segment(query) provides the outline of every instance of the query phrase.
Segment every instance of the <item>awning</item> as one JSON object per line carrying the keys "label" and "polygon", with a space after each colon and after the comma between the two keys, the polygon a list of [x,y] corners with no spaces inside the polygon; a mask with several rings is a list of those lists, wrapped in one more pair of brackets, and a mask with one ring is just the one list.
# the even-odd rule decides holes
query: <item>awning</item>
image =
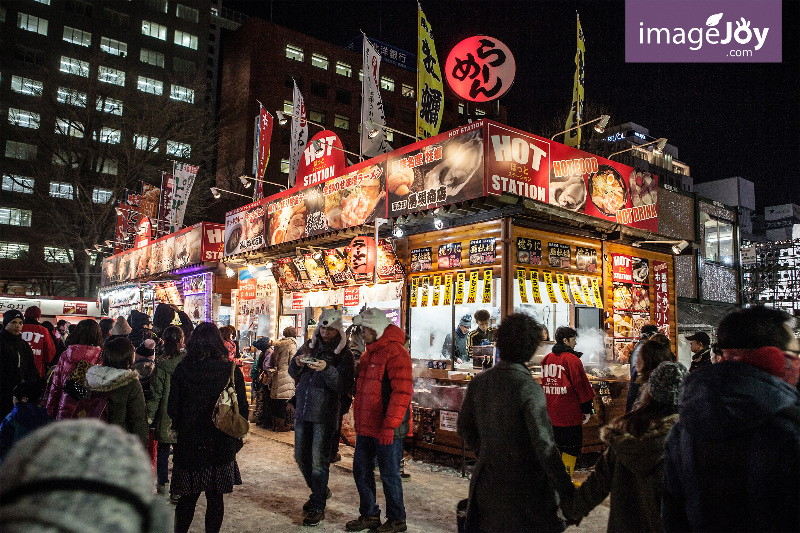
{"label": "awning", "polygon": [[678,331],[714,331],[722,318],[735,308],[734,306],[729,306],[678,302]]}

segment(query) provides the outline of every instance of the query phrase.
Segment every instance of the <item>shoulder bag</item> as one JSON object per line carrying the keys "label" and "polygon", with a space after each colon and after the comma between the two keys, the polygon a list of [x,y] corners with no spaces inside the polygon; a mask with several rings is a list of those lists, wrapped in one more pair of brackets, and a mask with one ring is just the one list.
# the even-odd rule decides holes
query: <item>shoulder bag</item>
{"label": "shoulder bag", "polygon": [[215,405],[212,417],[215,426],[223,432],[235,438],[242,438],[249,432],[249,422],[239,414],[239,409],[235,386],[235,374],[236,364],[232,362],[230,378],[228,382],[222,391]]}

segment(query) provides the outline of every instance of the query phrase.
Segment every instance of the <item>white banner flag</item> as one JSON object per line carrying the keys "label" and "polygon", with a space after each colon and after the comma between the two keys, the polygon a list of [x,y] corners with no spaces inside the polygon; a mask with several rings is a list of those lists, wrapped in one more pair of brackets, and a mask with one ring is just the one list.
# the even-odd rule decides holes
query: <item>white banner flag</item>
{"label": "white banner flag", "polygon": [[[383,106],[380,94],[380,67],[381,57],[368,40],[364,35],[363,54],[363,72],[361,118],[361,146],[362,154],[366,159],[387,152],[391,149],[387,142],[385,129],[380,126],[385,126],[385,119]],[[372,138],[368,137],[371,128],[377,129],[378,133]]]}
{"label": "white banner flag", "polygon": [[290,162],[289,187],[293,187],[295,183],[296,175],[300,159],[307,144],[308,136],[308,124],[306,121],[306,111],[302,95],[295,81],[294,83],[293,101],[291,131]]}
{"label": "white banner flag", "polygon": [[187,202],[197,175],[198,167],[181,162],[174,162],[174,188],[172,197],[170,233],[178,231],[182,227]]}

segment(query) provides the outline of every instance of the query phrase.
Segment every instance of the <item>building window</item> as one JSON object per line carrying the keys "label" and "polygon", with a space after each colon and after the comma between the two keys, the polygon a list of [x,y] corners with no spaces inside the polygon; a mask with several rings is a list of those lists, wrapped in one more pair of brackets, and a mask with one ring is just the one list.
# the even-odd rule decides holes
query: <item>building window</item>
{"label": "building window", "polygon": [[345,130],[349,130],[349,117],[341,115],[336,114],[334,120],[334,127]]}
{"label": "building window", "polygon": [[172,84],[170,91],[170,98],[176,100],[182,101],[190,103],[194,103],[194,90],[184,87],[178,85]]}
{"label": "building window", "polygon": [[175,30],[174,39],[174,44],[175,44],[196,50],[198,49],[198,37],[189,33],[177,30]]}
{"label": "building window", "polygon": [[293,45],[286,45],[286,57],[296,61],[303,62],[304,58],[303,49]]}
{"label": "building window", "polygon": [[32,194],[35,181],[34,179],[18,175],[12,175],[4,174],[2,178],[2,190],[12,192],[18,192],[28,194]]}
{"label": "building window", "polygon": [[352,101],[352,96],[351,91],[345,89],[337,88],[336,91],[336,96],[335,98],[337,103],[339,103],[347,105],[351,105]]}
{"label": "building window", "polygon": [[63,30],[63,40],[67,42],[81,46],[87,47],[91,47],[91,33],[78,29],[67,26],[65,26]]}
{"label": "building window", "polygon": [[28,210],[13,208],[0,207],[0,224],[17,226],[30,227],[31,223],[32,212]]}
{"label": "building window", "polygon": [[385,130],[385,133],[387,142],[393,142],[394,140],[394,132],[390,130]]}
{"label": "building window", "polygon": [[311,61],[312,66],[325,70],[329,69],[328,68],[328,58],[320,54],[313,53]]}
{"label": "building window", "polygon": [[96,110],[116,115],[121,116],[123,112],[123,102],[119,100],[108,97],[99,97],[97,100],[97,105]]}
{"label": "building window", "polygon": [[474,111],[474,115],[477,116],[484,116],[486,115],[486,111],[482,109],[477,109],[477,107]]}
{"label": "building window", "polygon": [[77,153],[73,151],[63,150],[56,150],[52,156],[52,163],[59,166],[68,167],[75,169],[77,168],[79,163]]}
{"label": "building window", "polygon": [[103,143],[114,144],[118,144],[121,140],[121,130],[116,129],[107,127],[103,127],[99,134],[99,141]]}
{"label": "building window", "polygon": [[326,119],[326,115],[324,111],[315,109],[308,109],[308,119],[314,122],[321,123],[319,124],[325,125]]}
{"label": "building window", "polygon": [[168,0],[145,0],[145,5],[149,8],[156,11],[164,13],[168,13]]}
{"label": "building window", "polygon": [[12,77],[11,86],[12,90],[18,93],[35,96],[41,96],[43,88],[43,83],[39,81],[14,75]]}
{"label": "building window", "polygon": [[140,61],[145,63],[159,67],[164,67],[164,61],[165,57],[163,53],[156,52],[148,49],[142,48],[140,51]]}
{"label": "building window", "polygon": [[458,106],[458,114],[460,115],[464,115],[466,110],[465,111],[465,106],[463,103],[459,103]]}
{"label": "building window", "polygon": [[704,212],[700,212],[700,220],[704,227],[704,241],[703,246],[704,256],[704,260],[709,262],[720,263],[727,266],[733,266],[734,254],[733,225],[727,221],[714,219]]}
{"label": "building window", "polygon": [[0,259],[21,259],[29,250],[29,244],[0,241]]}
{"label": "building window", "polygon": [[173,155],[184,158],[189,158],[191,155],[191,145],[185,143],[181,143],[176,141],[169,141],[168,139],[167,144],[166,154]]}
{"label": "building window", "polygon": [[196,64],[192,61],[183,59],[178,57],[173,57],[173,72],[181,74],[194,75],[196,71]]}
{"label": "building window", "polygon": [[283,109],[283,113],[290,115],[294,114],[293,113],[293,102],[289,100],[284,100]]}
{"label": "building window", "polygon": [[99,81],[116,85],[121,86],[125,86],[125,72],[123,71],[103,66],[99,66],[98,75]]}
{"label": "building window", "polygon": [[114,159],[103,159],[101,165],[98,160],[97,171],[99,172],[111,175],[118,175],[118,161]]}
{"label": "building window", "polygon": [[138,90],[148,93],[154,94],[159,96],[163,94],[163,82],[153,79],[141,76],[138,76]]}
{"label": "building window", "polygon": [[359,82],[363,82],[363,70],[359,70]]}
{"label": "building window", "polygon": [[44,258],[46,262],[68,264],[71,262],[68,251],[63,248],[44,246]]}
{"label": "building window", "polygon": [[101,39],[101,50],[107,53],[123,57],[127,57],[127,44],[123,42],[117,40],[102,36]]}
{"label": "building window", "polygon": [[290,161],[287,159],[282,159],[280,163],[280,169],[281,173],[288,174],[290,170]]}
{"label": "building window", "polygon": [[336,74],[350,78],[352,75],[352,67],[348,64],[341,62],[336,62],[335,70]]}
{"label": "building window", "polygon": [[167,27],[150,21],[144,20],[142,22],[142,34],[148,36],[156,38],[163,41],[166,41]]}
{"label": "building window", "polygon": [[57,118],[55,124],[55,133],[72,136],[78,138],[83,138],[85,128],[81,122]]}
{"label": "building window", "polygon": [[48,21],[45,19],[23,13],[18,13],[18,22],[17,24],[18,28],[43,35],[48,35]]}
{"label": "building window", "polygon": [[392,118],[395,116],[395,106],[393,103],[389,102],[383,102],[384,110],[385,117]]}
{"label": "building window", "polygon": [[8,108],[8,122],[11,124],[27,128],[38,129],[40,124],[40,115],[37,113],[16,108]]}
{"label": "building window", "polygon": [[109,189],[99,188],[94,188],[92,198],[93,203],[103,204],[107,204],[111,199],[113,195],[113,191]]}
{"label": "building window", "polygon": [[34,0],[35,2],[44,4],[45,5],[50,5],[50,0]]}
{"label": "building window", "polygon": [[50,196],[56,198],[67,199],[71,200],[74,198],[73,191],[73,187],[70,183],[56,182],[50,182]]}
{"label": "building window", "polygon": [[103,13],[103,21],[109,24],[119,27],[124,28],[128,28],[130,24],[130,19],[129,15],[122,13],[106,8],[104,8]]}
{"label": "building window", "polygon": [[38,150],[36,145],[28,144],[26,143],[7,140],[5,150],[5,157],[22,160],[36,160]]}
{"label": "building window", "polygon": [[60,65],[60,71],[65,73],[74,74],[79,76],[88,78],[89,74],[89,63],[78,59],[61,56]]}
{"label": "building window", "polygon": [[401,89],[401,93],[403,97],[414,98],[415,98],[415,88],[411,86],[406,84],[402,84]]}
{"label": "building window", "polygon": [[157,146],[159,139],[154,137],[140,136],[142,135],[135,134],[134,137],[135,148],[140,150],[144,150],[151,151],[156,153],[159,151]]}
{"label": "building window", "polygon": [[395,89],[395,82],[393,79],[383,76],[381,76],[380,85],[382,89],[389,91],[394,91]]}
{"label": "building window", "polygon": [[402,122],[407,123],[414,123],[415,119],[414,114],[414,112],[408,109],[401,108],[401,115],[400,117]]}
{"label": "building window", "polygon": [[88,17],[92,17],[93,13],[93,4],[87,1],[83,0],[66,0],[66,10],[74,13]]}
{"label": "building window", "polygon": [[16,44],[14,49],[15,51],[15,60],[40,66],[44,66],[46,57],[44,51],[19,44]]}
{"label": "building window", "polygon": [[176,7],[176,16],[181,19],[188,20],[195,23],[199,23],[199,11],[179,3]]}
{"label": "building window", "polygon": [[72,89],[62,87],[58,87],[57,100],[60,103],[64,103],[81,107],[86,107],[87,95],[85,93]]}
{"label": "building window", "polygon": [[327,97],[327,86],[325,83],[313,80],[311,82],[311,94],[318,97],[325,98]]}

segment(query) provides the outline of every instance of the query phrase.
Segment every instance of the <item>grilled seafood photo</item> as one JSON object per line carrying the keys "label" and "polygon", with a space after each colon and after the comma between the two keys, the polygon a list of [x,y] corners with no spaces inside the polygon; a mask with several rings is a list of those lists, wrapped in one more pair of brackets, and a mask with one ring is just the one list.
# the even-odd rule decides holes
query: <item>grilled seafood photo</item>
{"label": "grilled seafood photo", "polygon": [[626,286],[621,285],[613,287],[613,307],[616,309],[631,309],[632,299],[630,288]]}
{"label": "grilled seafood photo", "polygon": [[447,197],[456,195],[469,184],[473,177],[480,173],[483,161],[482,146],[482,139],[474,138],[464,142],[460,140],[453,140],[444,147],[443,154],[443,160],[427,173],[424,179],[424,190],[435,189],[443,185],[447,188]]}

